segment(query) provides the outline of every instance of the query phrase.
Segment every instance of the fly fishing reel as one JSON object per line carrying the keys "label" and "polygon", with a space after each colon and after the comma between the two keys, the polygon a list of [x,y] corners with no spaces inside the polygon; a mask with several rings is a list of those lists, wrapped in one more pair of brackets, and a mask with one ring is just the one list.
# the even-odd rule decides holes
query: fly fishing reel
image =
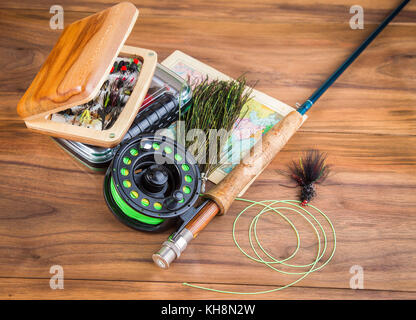
{"label": "fly fishing reel", "polygon": [[198,166],[193,156],[180,144],[167,137],[150,134],[145,134],[132,139],[121,145],[107,171],[104,183],[104,195],[108,206],[115,216],[123,223],[137,230],[146,231],[163,231],[174,223],[183,224],[191,219],[197,211],[193,206],[198,198],[201,186],[201,178]]}

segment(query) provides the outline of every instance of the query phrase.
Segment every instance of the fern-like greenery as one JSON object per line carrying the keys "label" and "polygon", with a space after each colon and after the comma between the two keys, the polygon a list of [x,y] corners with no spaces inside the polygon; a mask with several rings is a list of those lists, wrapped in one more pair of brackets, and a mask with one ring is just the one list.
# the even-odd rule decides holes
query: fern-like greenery
{"label": "fern-like greenery", "polygon": [[[244,114],[242,114],[243,106],[249,101],[252,89],[246,89],[246,80],[243,75],[236,80],[217,80],[209,81],[208,78],[195,86],[193,93],[193,104],[189,111],[180,119],[185,121],[185,133],[189,139],[188,133],[193,129],[200,129],[205,135],[205,137],[195,137],[190,141],[185,141],[186,148],[196,157],[201,171],[206,178],[214,171],[222,165],[223,151],[225,143],[232,131]],[[226,137],[219,138],[213,135],[220,130],[227,133]],[[206,153],[198,151],[205,147]],[[212,140],[216,144],[213,149]],[[209,153],[210,149],[215,151]]]}

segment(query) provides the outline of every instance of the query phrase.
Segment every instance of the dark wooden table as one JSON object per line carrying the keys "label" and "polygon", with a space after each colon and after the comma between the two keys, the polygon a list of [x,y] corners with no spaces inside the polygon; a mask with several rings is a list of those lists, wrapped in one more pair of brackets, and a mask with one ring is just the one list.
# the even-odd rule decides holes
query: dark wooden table
{"label": "dark wooden table", "polygon": [[[31,133],[16,114],[16,106],[62,31],[49,29],[50,8],[56,1],[3,0],[0,6],[0,60],[1,64],[0,89],[0,298],[52,298],[123,298],[150,299],[237,298],[233,296],[208,292],[183,286],[184,281],[221,289],[242,291],[265,290],[284,285],[293,279],[257,265],[242,256],[234,246],[231,235],[232,221],[244,205],[235,203],[228,215],[216,218],[199,236],[170,270],[163,271],[152,265],[151,256],[169,234],[147,234],[136,232],[119,223],[107,209],[102,193],[103,174],[90,172],[66,154],[47,136]],[[287,187],[287,180],[277,172],[306,148],[315,147],[328,153],[334,172],[319,189],[319,195],[312,203],[324,210],[334,223],[337,233],[337,251],[332,262],[291,288],[270,294],[247,297],[266,299],[285,299],[416,298],[416,174],[416,6],[414,2],[408,6],[322,98],[310,113],[307,122],[246,193],[245,197],[256,200],[296,198],[297,190]],[[249,80],[259,80],[256,88],[291,105],[304,100],[400,1],[363,1],[365,29],[351,30],[349,8],[357,2],[350,0],[312,0],[166,1],[136,1],[141,14],[126,44],[152,49],[158,52],[160,62],[177,48],[233,77],[246,71]],[[275,255],[283,257],[294,249],[295,239],[288,226],[271,218],[260,223],[263,240]],[[110,6],[112,1],[63,1],[65,25]],[[316,250],[314,233],[299,221],[303,233],[304,249],[297,262],[307,262]],[[49,285],[51,265],[61,265],[64,269],[64,290],[51,290]],[[356,264],[364,269],[364,290],[350,290],[351,268]]]}

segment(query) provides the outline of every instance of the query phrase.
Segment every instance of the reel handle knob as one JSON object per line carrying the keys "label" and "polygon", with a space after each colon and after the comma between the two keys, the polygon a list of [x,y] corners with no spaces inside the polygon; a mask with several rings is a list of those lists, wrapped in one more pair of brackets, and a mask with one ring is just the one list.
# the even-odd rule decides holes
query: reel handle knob
{"label": "reel handle knob", "polygon": [[179,203],[181,201],[184,199],[184,195],[182,191],[178,190],[177,190],[173,192],[171,196],[167,198],[165,202],[168,209],[171,210],[175,209],[175,208]]}

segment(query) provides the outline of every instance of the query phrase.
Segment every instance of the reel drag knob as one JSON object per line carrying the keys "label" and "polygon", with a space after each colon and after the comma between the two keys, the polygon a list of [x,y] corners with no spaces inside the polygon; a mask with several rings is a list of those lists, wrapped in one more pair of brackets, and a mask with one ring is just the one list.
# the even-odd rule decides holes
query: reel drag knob
{"label": "reel drag knob", "polygon": [[168,181],[168,174],[164,166],[162,165],[155,164],[146,169],[143,175],[144,179],[143,180],[144,188],[150,191],[150,192],[157,193],[161,191],[167,183]]}

